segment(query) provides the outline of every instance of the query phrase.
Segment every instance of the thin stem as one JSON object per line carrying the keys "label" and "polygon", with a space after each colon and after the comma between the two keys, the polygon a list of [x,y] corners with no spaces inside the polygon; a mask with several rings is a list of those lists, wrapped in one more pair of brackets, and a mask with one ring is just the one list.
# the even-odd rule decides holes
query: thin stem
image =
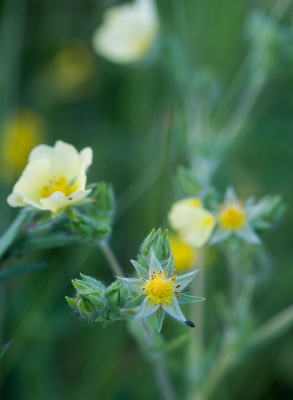
{"label": "thin stem", "polygon": [[240,268],[238,267],[235,259],[235,255],[230,251],[227,256],[227,265],[229,274],[229,278],[230,302],[232,305],[236,304],[236,300],[238,295],[239,284],[238,277],[238,272],[237,268]]}
{"label": "thin stem", "polygon": [[[194,303],[190,305],[190,310],[191,320],[195,323],[196,327],[191,333],[188,349],[187,362],[187,375],[189,379],[189,385],[190,389],[189,398],[192,398],[195,388],[195,378],[198,374],[198,370],[202,353],[204,346],[204,326],[203,303]],[[204,296],[205,289],[204,262],[204,250],[198,250],[198,259],[195,264],[193,268],[200,268],[197,278],[192,286],[192,295],[197,296]]]}
{"label": "thin stem", "polygon": [[253,333],[248,341],[239,352],[233,353],[228,344],[224,344],[208,375],[203,382],[206,382],[198,393],[194,398],[194,400],[208,400],[221,380],[233,365],[238,361],[248,355],[250,351],[261,345],[266,344],[270,341],[275,339],[293,327],[293,306],[289,306],[261,326]]}
{"label": "thin stem", "polygon": [[116,258],[115,255],[109,245],[106,241],[103,241],[99,243],[99,246],[103,254],[106,259],[111,270],[114,275],[117,276],[123,277],[125,275],[122,268]]}
{"label": "thin stem", "polygon": [[266,342],[275,338],[281,334],[292,328],[293,324],[293,304],[284,310],[280,312],[275,316],[261,326],[261,327],[257,329],[251,337],[248,343],[248,348],[254,348]]}
{"label": "thin stem", "polygon": [[[156,351],[153,355],[151,361],[154,374],[160,391],[161,397],[164,400],[176,400],[176,398],[168,372],[163,361],[163,357],[160,352]],[[150,348],[155,349],[156,345],[154,339],[153,334],[147,321],[144,320],[137,321],[140,325],[144,334],[145,341]]]}
{"label": "thin stem", "polygon": [[[157,381],[162,400],[177,400],[172,386],[171,380],[165,367],[162,354],[156,351],[156,355],[152,357],[151,362],[155,377]],[[105,257],[111,270],[115,276],[125,276],[123,270],[115,256],[107,241],[99,242],[99,246]],[[147,344],[150,348],[155,349],[156,347],[155,341],[150,327],[148,321],[144,320],[139,322],[144,333],[144,337]]]}

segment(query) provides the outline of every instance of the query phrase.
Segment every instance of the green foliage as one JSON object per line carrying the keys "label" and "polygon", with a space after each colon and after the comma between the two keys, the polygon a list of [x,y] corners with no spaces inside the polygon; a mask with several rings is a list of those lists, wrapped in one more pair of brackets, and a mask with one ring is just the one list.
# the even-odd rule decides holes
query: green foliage
{"label": "green foliage", "polygon": [[145,269],[149,270],[149,262],[151,258],[152,252],[153,252],[160,262],[165,263],[167,262],[171,255],[171,251],[170,244],[168,237],[168,231],[166,230],[162,233],[161,229],[156,230],[154,228],[151,232],[143,242],[140,249],[140,253],[138,256],[138,261]]}
{"label": "green foliage", "polygon": [[126,302],[127,293],[121,286],[119,280],[116,281],[107,287],[99,281],[91,277],[80,274],[82,279],[78,281],[78,279],[71,281],[76,290],[76,295],[73,299],[66,297],[67,303],[79,313],[81,317],[88,319],[91,321],[99,321],[103,322],[105,327],[110,322],[126,319],[124,315],[120,312]]}
{"label": "green foliage", "polygon": [[92,195],[89,202],[77,208],[71,208],[66,211],[71,221],[68,228],[77,235],[84,241],[93,243],[93,242],[105,239],[111,234],[111,227],[115,206],[115,202],[113,190],[111,186],[102,182],[93,189]]}
{"label": "green foliage", "polygon": [[45,268],[49,266],[49,264],[44,262],[31,262],[33,263],[29,263],[2,270],[0,272],[0,284],[8,281],[22,275]]}

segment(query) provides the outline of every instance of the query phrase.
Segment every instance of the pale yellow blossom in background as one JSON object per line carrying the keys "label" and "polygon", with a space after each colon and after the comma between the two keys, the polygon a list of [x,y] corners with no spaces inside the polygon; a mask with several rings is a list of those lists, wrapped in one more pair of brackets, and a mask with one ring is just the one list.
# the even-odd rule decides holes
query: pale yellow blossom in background
{"label": "pale yellow blossom in background", "polygon": [[103,24],[93,33],[93,46],[95,51],[111,62],[125,64],[137,61],[141,59],[147,54],[154,42],[158,31],[158,18],[154,0],[136,0],[136,1],[111,8],[105,12]]}
{"label": "pale yellow blossom in background", "polygon": [[85,190],[86,182],[86,171],[92,162],[92,149],[88,147],[78,153],[75,147],[62,141],[57,141],[54,147],[48,146],[43,144],[36,147],[30,152],[28,163],[17,183],[14,185],[12,193],[7,200],[9,205],[13,207],[22,207],[30,205],[39,209],[52,211],[54,213],[60,212],[66,207],[77,203],[87,197],[91,190]]}
{"label": "pale yellow blossom in background", "polygon": [[45,137],[47,129],[45,119],[32,109],[24,108],[17,113],[13,115],[5,121],[1,135],[1,157],[0,168],[2,180],[10,181],[20,174],[27,162],[30,151],[37,145],[43,142]]}
{"label": "pale yellow blossom in background", "polygon": [[196,267],[198,259],[198,251],[185,243],[178,237],[174,235],[169,235],[169,239],[171,247],[171,250],[174,256],[175,266],[176,272],[182,273],[182,271],[186,271]]}
{"label": "pale yellow blossom in background", "polygon": [[188,199],[181,200],[174,203],[168,216],[170,225],[178,234],[182,241],[196,248],[201,248],[209,239],[213,231],[215,224],[215,217],[208,211],[203,208],[201,201],[197,198],[186,198]]}

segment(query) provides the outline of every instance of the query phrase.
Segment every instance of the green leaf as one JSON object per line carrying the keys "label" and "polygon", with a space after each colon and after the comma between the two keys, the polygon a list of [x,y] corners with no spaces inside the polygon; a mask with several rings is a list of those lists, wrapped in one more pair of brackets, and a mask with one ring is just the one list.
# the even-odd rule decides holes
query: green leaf
{"label": "green leaf", "polygon": [[13,248],[10,253],[12,255],[18,255],[31,252],[47,249],[66,246],[73,245],[80,241],[78,237],[74,235],[66,235],[63,233],[57,233],[51,236],[36,238],[31,238],[25,239]]}
{"label": "green leaf", "polygon": [[3,357],[10,345],[11,345],[12,341],[9,342],[5,344],[0,347],[0,360]]}
{"label": "green leaf", "polygon": [[178,302],[181,304],[185,304],[197,302],[203,301],[206,299],[202,297],[193,296],[180,293],[180,299],[179,297]]}
{"label": "green leaf", "polygon": [[160,307],[155,313],[155,322],[157,331],[160,332],[162,328],[164,318],[164,314],[165,314],[162,308]]}
{"label": "green leaf", "polygon": [[188,333],[186,334],[184,334],[178,337],[166,344],[164,344],[158,348],[164,353],[172,352],[181,346],[188,340],[190,339],[190,334]]}
{"label": "green leaf", "polygon": [[20,212],[17,217],[10,226],[0,239],[0,259],[4,255],[8,248],[11,246],[23,225],[30,219],[31,215],[31,213],[26,210]]}
{"label": "green leaf", "polygon": [[0,284],[8,281],[17,277],[37,270],[48,267],[49,264],[44,262],[35,262],[33,263],[29,263],[14,267],[0,271]]}
{"label": "green leaf", "polygon": [[149,277],[148,271],[142,266],[137,262],[133,260],[130,260],[135,269],[138,274],[140,278],[148,279]]}
{"label": "green leaf", "polygon": [[168,274],[168,276],[169,278],[173,276],[174,274],[174,256],[172,253],[168,260],[167,264],[165,268],[165,270]]}

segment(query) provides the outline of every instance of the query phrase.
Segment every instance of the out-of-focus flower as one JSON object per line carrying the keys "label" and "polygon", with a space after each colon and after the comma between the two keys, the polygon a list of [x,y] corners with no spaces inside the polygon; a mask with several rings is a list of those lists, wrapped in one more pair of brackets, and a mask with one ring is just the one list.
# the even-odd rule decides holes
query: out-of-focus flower
{"label": "out-of-focus flower", "polygon": [[92,190],[85,190],[86,180],[86,171],[92,162],[92,148],[85,148],[79,154],[73,146],[62,141],[57,141],[54,147],[43,145],[39,145],[32,150],[29,156],[28,164],[22,174],[18,182],[14,185],[12,194],[7,199],[9,205],[13,207],[22,207],[30,205],[39,209],[52,211],[54,213],[60,212],[66,207],[79,202],[85,198]]}
{"label": "out-of-focus flower", "polygon": [[251,243],[259,244],[261,241],[253,229],[252,224],[252,220],[256,217],[258,217],[255,212],[259,205],[252,205],[250,201],[244,203],[239,200],[232,188],[228,188],[226,192],[224,203],[221,206],[220,211],[218,214],[218,224],[210,243],[215,243],[223,241],[232,235],[235,235]]}
{"label": "out-of-focus flower", "polygon": [[182,312],[179,304],[185,304],[204,300],[205,298],[193,296],[183,293],[184,289],[192,282],[199,270],[195,270],[185,274],[178,275],[174,274],[174,259],[171,254],[165,266],[158,259],[152,251],[147,271],[142,265],[135,261],[132,262],[138,274],[139,278],[118,278],[131,292],[136,294],[136,298],[132,301],[140,304],[139,309],[134,319],[138,319],[147,317],[155,312],[155,318],[157,330],[160,331],[162,326],[165,312],[179,322],[185,324],[186,318]]}
{"label": "out-of-focus flower", "polygon": [[94,70],[94,55],[86,44],[82,42],[75,42],[77,43],[72,43],[58,52],[54,57],[51,66],[47,72],[48,76],[48,81],[51,85],[50,91],[54,90],[56,94],[64,98],[81,97],[92,78]]}
{"label": "out-of-focus flower", "polygon": [[1,175],[5,180],[10,181],[14,179],[22,170],[26,164],[30,152],[33,148],[44,140],[46,129],[46,124],[44,119],[36,112],[30,109],[21,109],[18,113],[6,121],[3,128],[1,140]]}
{"label": "out-of-focus flower", "polygon": [[169,235],[169,239],[171,247],[171,250],[174,256],[175,266],[175,268],[176,272],[180,272],[192,269],[194,266],[197,260],[197,251],[193,248],[187,244],[183,242],[180,238],[174,235]]}
{"label": "out-of-focus flower", "polygon": [[93,46],[97,53],[114,63],[125,64],[137,61],[144,57],[150,49],[156,37],[159,23],[155,5],[153,0],[136,0],[135,2],[113,7],[106,11],[103,24],[93,33]]}
{"label": "out-of-focus flower", "polygon": [[174,203],[168,216],[171,227],[177,231],[182,241],[196,248],[202,247],[209,239],[213,231],[215,224],[215,217],[208,211],[204,209],[199,198],[186,198],[188,199],[181,200]]}

